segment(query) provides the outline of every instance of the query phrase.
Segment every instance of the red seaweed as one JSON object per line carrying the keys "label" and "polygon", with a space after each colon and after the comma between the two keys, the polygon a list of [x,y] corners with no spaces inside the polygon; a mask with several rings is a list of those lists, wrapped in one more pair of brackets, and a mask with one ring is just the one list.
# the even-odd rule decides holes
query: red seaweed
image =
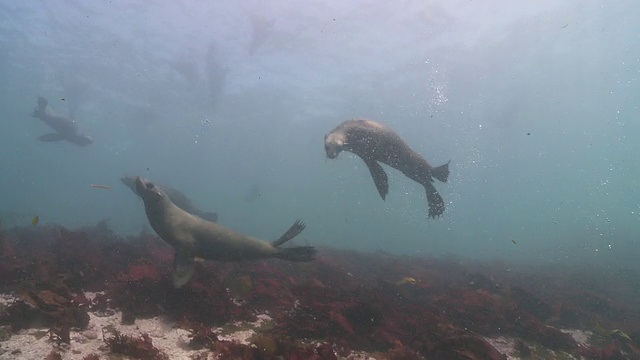
{"label": "red seaweed", "polygon": [[[368,253],[322,249],[315,262],[302,264],[271,260],[237,263],[199,262],[193,279],[181,289],[173,288],[170,277],[174,251],[158,237],[145,233],[135,237],[121,238],[109,231],[105,224],[73,231],[55,226],[43,226],[5,230],[0,236],[0,290],[17,294],[18,300],[0,311],[0,325],[10,325],[13,331],[38,326],[49,328],[51,341],[62,344],[69,341],[69,329],[87,327],[89,311],[98,314],[121,310],[124,321],[131,323],[140,318],[162,315],[174,320],[189,331],[192,346],[228,359],[242,358],[333,359],[363,349],[388,359],[449,358],[472,359],[501,359],[505,358],[485,338],[494,336],[515,337],[518,352],[527,355],[535,344],[591,359],[640,358],[640,307],[636,303],[638,271],[622,270],[614,282],[598,271],[587,268],[579,272],[558,268],[507,272],[505,264],[390,255],[382,252]],[[211,328],[233,321],[252,321],[258,313],[268,313],[273,319],[267,331],[258,333],[252,346],[219,340]],[[104,340],[113,352],[136,354],[151,359],[164,358],[147,335],[133,336],[113,333]],[[619,337],[610,337],[595,345],[580,345],[560,328],[590,329],[597,327],[609,329]],[[84,291],[101,291],[90,302]]]}
{"label": "red seaweed", "polygon": [[[168,356],[154,346],[151,338],[148,334],[144,333],[137,337],[123,334],[116,330],[105,331],[103,328],[103,335],[104,341],[111,353],[124,355],[143,360],[169,360]],[[110,336],[106,334],[110,332]]]}

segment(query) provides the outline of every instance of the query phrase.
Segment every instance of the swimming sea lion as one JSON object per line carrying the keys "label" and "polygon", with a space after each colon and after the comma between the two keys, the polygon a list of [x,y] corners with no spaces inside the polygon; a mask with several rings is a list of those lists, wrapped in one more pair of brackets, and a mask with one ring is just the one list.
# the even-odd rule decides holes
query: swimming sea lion
{"label": "swimming sea lion", "polygon": [[[163,190],[167,193],[170,199],[176,206],[189,213],[200,217],[208,221],[217,222],[219,216],[214,212],[207,212],[200,209],[195,205],[193,203],[188,197],[178,190],[173,188],[162,185]],[[131,189],[136,195],[140,196],[136,187],[136,177],[130,176],[125,176],[121,178],[121,182]]]}
{"label": "swimming sea lion", "polygon": [[33,111],[32,116],[41,120],[55,131],[54,133],[48,133],[37,138],[39,141],[48,142],[54,142],[64,140],[79,146],[86,146],[94,142],[90,136],[80,132],[75,121],[66,117],[52,114],[48,105],[48,101],[42,97],[38,97],[38,105]]}
{"label": "swimming sea lion", "polygon": [[348,151],[358,156],[364,161],[368,168],[379,193],[384,201],[388,191],[388,178],[383,168],[378,162],[388,165],[400,171],[408,177],[424,186],[429,206],[429,217],[434,218],[441,215],[445,209],[444,201],[432,184],[434,178],[446,183],[449,173],[448,165],[450,161],[443,165],[434,168],[418,153],[412,150],[394,131],[375,121],[363,119],[354,119],[343,122],[324,137],[326,156],[331,159],[336,158],[341,151]]}
{"label": "swimming sea lion", "polygon": [[314,247],[308,246],[299,246],[284,248],[279,247],[296,236],[306,227],[303,222],[297,221],[278,239],[272,242],[265,241],[235,232],[219,224],[210,222],[190,214],[176,206],[170,199],[166,192],[156,185],[146,179],[139,177],[135,180],[137,190],[144,202],[147,217],[154,231],[165,241],[175,249],[173,281],[175,287],[181,287],[188,282],[194,271],[194,261],[196,257],[213,260],[224,261],[233,261],[252,260],[268,258],[277,258],[292,261],[312,261],[315,257],[316,251]]}

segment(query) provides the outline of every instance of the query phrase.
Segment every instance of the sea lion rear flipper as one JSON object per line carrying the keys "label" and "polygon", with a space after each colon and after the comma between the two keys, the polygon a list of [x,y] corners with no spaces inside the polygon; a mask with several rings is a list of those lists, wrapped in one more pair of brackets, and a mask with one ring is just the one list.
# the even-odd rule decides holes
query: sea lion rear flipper
{"label": "sea lion rear flipper", "polygon": [[435,188],[432,183],[428,182],[428,183],[424,185],[426,192],[427,199],[429,208],[429,213],[428,218],[435,218],[441,215],[445,211],[445,206],[444,202],[442,198]]}
{"label": "sea lion rear flipper", "polygon": [[48,101],[44,98],[42,97],[38,97],[38,104],[33,111],[32,116],[32,117],[39,118],[43,118],[46,114],[46,109],[48,105]]}
{"label": "sea lion rear flipper", "polygon": [[41,96],[38,96],[38,107],[41,109],[43,109],[47,107],[48,105],[48,100],[45,98]]}
{"label": "sea lion rear flipper", "polygon": [[302,262],[306,262],[313,261],[317,252],[315,248],[311,246],[296,246],[292,247],[288,247],[279,249],[275,256],[280,259],[291,261]]}
{"label": "sea lion rear flipper", "polygon": [[179,288],[183,286],[188,283],[194,272],[195,264],[194,258],[193,254],[189,251],[183,251],[177,250],[175,254],[174,265],[174,271],[172,276],[173,280],[173,284],[175,288]]}
{"label": "sea lion rear flipper", "polygon": [[37,138],[39,141],[48,142],[53,142],[60,141],[65,139],[64,136],[58,133],[48,133],[46,134],[41,136]]}
{"label": "sea lion rear flipper", "polygon": [[440,166],[431,169],[431,175],[438,180],[442,182],[447,182],[447,181],[449,174],[449,169],[448,167],[451,161],[450,159],[448,162]]}
{"label": "sea lion rear flipper", "polygon": [[374,182],[377,189],[382,199],[385,200],[386,196],[388,192],[388,179],[387,175],[381,165],[377,161],[373,160],[364,160],[369,170]]}
{"label": "sea lion rear flipper", "polygon": [[299,234],[305,229],[306,225],[300,220],[296,220],[294,224],[278,239],[272,242],[272,246],[276,247],[276,248],[288,241],[292,239]]}

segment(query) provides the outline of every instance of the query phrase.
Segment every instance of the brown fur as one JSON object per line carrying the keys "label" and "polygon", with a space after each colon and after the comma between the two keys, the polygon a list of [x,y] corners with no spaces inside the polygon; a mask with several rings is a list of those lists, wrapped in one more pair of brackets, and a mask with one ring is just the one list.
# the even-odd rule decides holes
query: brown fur
{"label": "brown fur", "polygon": [[167,193],[156,185],[138,176],[136,180],[137,192],[144,201],[147,217],[154,231],[165,241],[175,249],[176,255],[174,277],[174,286],[179,287],[187,283],[193,273],[193,262],[196,257],[213,260],[228,261],[253,260],[267,258],[277,258],[293,261],[312,261],[315,256],[315,248],[308,246],[302,246],[283,248],[278,247],[296,236],[306,227],[303,223],[298,221],[282,236],[274,242],[269,242],[238,233],[219,224],[207,221],[197,216],[192,215],[173,204]]}
{"label": "brown fur", "polygon": [[384,201],[388,192],[388,180],[383,168],[377,162],[383,163],[400,171],[406,176],[424,186],[426,191],[429,208],[429,216],[434,218],[441,215],[445,209],[444,202],[432,183],[434,178],[446,183],[449,172],[448,167],[449,163],[436,167],[431,166],[421,155],[410,148],[394,131],[375,121],[363,119],[355,119],[343,122],[325,136],[325,150],[328,158],[336,158],[341,151],[348,151],[360,157],[368,167],[380,195]]}

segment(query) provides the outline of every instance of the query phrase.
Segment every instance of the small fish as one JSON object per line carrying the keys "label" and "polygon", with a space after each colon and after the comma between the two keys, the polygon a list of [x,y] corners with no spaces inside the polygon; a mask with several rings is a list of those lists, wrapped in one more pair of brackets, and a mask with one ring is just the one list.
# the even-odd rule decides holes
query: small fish
{"label": "small fish", "polygon": [[31,225],[35,225],[34,226],[38,224],[39,218],[39,216],[37,215],[35,216],[34,216],[31,223],[33,224]]}
{"label": "small fish", "polygon": [[414,285],[418,282],[417,281],[415,278],[411,277],[405,277],[399,281],[396,282],[396,285],[400,285],[409,284]]}
{"label": "small fish", "polygon": [[194,261],[200,263],[204,263],[205,259],[200,257],[194,257]]}
{"label": "small fish", "polygon": [[513,244],[517,244],[517,242],[516,241],[512,239],[513,240],[511,240]]}
{"label": "small fish", "polygon": [[94,184],[90,184],[89,186],[93,188],[103,189],[107,190],[111,190],[111,186],[106,185]]}

